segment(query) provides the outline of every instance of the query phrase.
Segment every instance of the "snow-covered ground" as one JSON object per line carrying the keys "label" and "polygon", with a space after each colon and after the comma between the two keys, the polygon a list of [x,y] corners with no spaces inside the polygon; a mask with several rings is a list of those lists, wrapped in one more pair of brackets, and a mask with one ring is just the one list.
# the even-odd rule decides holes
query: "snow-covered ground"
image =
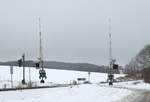
{"label": "snow-covered ground", "polygon": [[88,84],[86,85],[75,86],[72,88],[68,87],[62,88],[58,88],[44,89],[28,90],[20,91],[4,92],[0,92],[0,102],[114,102],[119,100],[123,98],[132,93],[132,92],[126,89],[109,88],[105,87],[101,87],[97,85],[88,85]]}
{"label": "snow-covered ground", "polygon": [[[108,84],[101,84],[98,82],[103,82],[107,80],[107,74],[101,73],[91,73],[90,81],[94,84],[84,84],[76,86],[70,87],[47,88],[45,89],[35,89],[16,91],[0,92],[0,102],[129,102],[128,100],[126,101],[123,100],[130,98],[128,97],[131,96],[132,99],[134,95],[138,95],[136,93],[129,89],[127,88],[138,89],[150,89],[150,85],[146,84],[142,81],[132,81],[126,82],[114,83],[113,87],[108,86]],[[74,80],[78,78],[87,78],[88,80],[88,72],[70,71],[62,70],[46,69],[47,74],[47,78],[48,77],[46,81],[47,83],[43,85],[63,84],[68,84]],[[1,66],[0,69],[0,86],[2,89],[6,83],[7,87],[11,87],[10,76],[10,68],[5,66]],[[16,67],[14,69],[13,80],[15,81],[13,82],[14,86],[17,86],[22,79],[22,68]],[[34,68],[30,68],[31,72],[31,77],[32,81],[38,83],[39,86],[39,71]],[[29,68],[26,68],[26,80],[29,81]],[[123,75],[115,75],[115,78],[125,75],[121,74]]]}

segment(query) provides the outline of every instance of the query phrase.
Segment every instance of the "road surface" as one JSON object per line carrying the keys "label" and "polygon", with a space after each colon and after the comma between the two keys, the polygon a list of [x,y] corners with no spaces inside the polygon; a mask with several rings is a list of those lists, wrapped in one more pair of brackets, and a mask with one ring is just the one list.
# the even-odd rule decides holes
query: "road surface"
{"label": "road surface", "polygon": [[146,90],[134,89],[130,89],[129,87],[129,90],[133,91],[133,94],[130,95],[126,97],[119,101],[116,102],[150,102],[150,91]]}
{"label": "road surface", "polygon": [[[133,94],[130,95],[118,101],[115,102],[150,102],[150,90],[145,90],[147,89],[143,90],[145,89],[137,89],[124,87],[118,86],[112,86],[113,88],[126,89],[133,91]],[[100,85],[99,86],[104,87],[108,87],[110,86]]]}
{"label": "road surface", "polygon": [[[131,99],[131,102],[150,102],[150,91],[144,91],[140,92],[137,92],[137,94],[135,98],[134,97],[132,101]],[[129,101],[129,102],[130,102],[130,101]]]}

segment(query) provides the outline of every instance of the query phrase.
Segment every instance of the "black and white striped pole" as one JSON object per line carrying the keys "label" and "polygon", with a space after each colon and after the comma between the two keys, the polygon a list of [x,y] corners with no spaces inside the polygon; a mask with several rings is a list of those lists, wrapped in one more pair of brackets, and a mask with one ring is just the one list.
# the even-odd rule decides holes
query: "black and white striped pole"
{"label": "black and white striped pole", "polygon": [[112,71],[117,70],[118,70],[118,65],[114,63],[117,61],[114,59],[113,60],[112,53],[112,40],[111,27],[111,19],[109,19],[109,41],[110,39],[109,46],[109,58],[110,62],[108,75],[108,79],[109,85],[113,85],[114,79],[114,72]]}
{"label": "black and white striped pole", "polygon": [[110,40],[109,45],[109,58],[110,62],[109,69],[108,77],[109,85],[113,85],[114,76],[113,73],[113,64],[112,51],[112,41],[111,36],[112,38],[111,31],[111,19],[109,19],[109,42]]}
{"label": "black and white striped pole", "polygon": [[40,51],[39,64],[39,68],[40,68],[39,72],[40,76],[38,77],[42,80],[39,82],[44,83],[45,83],[44,78],[46,79],[47,78],[46,75],[46,71],[44,69],[44,65],[43,56],[43,52],[42,41],[42,37],[41,26],[40,17],[39,20],[39,29],[40,43]]}

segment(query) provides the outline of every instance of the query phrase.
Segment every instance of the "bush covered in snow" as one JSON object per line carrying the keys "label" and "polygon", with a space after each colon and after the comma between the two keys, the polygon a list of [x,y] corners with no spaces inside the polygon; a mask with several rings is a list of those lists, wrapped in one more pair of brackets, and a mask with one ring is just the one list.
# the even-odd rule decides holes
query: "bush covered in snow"
{"label": "bush covered in snow", "polygon": [[138,76],[141,76],[141,70],[143,70],[145,68],[150,68],[150,45],[146,45],[137,55],[137,56],[130,61],[129,65],[126,65],[125,70],[126,73]]}

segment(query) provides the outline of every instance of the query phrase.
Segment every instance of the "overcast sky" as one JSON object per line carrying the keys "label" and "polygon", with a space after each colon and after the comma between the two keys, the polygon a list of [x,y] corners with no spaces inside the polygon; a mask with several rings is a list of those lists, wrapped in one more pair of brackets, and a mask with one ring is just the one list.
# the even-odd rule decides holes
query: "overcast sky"
{"label": "overcast sky", "polygon": [[41,17],[43,40],[44,60],[54,61],[77,62],[86,62],[101,65],[107,65],[109,62],[109,47],[108,24],[108,19],[111,18],[112,26],[112,30],[113,56],[119,64],[124,65],[128,63],[145,45],[150,43],[150,0],[0,0],[0,61],[16,60],[21,57],[22,53],[25,52],[27,59],[31,59],[36,60],[39,55],[39,40],[38,17]]}

